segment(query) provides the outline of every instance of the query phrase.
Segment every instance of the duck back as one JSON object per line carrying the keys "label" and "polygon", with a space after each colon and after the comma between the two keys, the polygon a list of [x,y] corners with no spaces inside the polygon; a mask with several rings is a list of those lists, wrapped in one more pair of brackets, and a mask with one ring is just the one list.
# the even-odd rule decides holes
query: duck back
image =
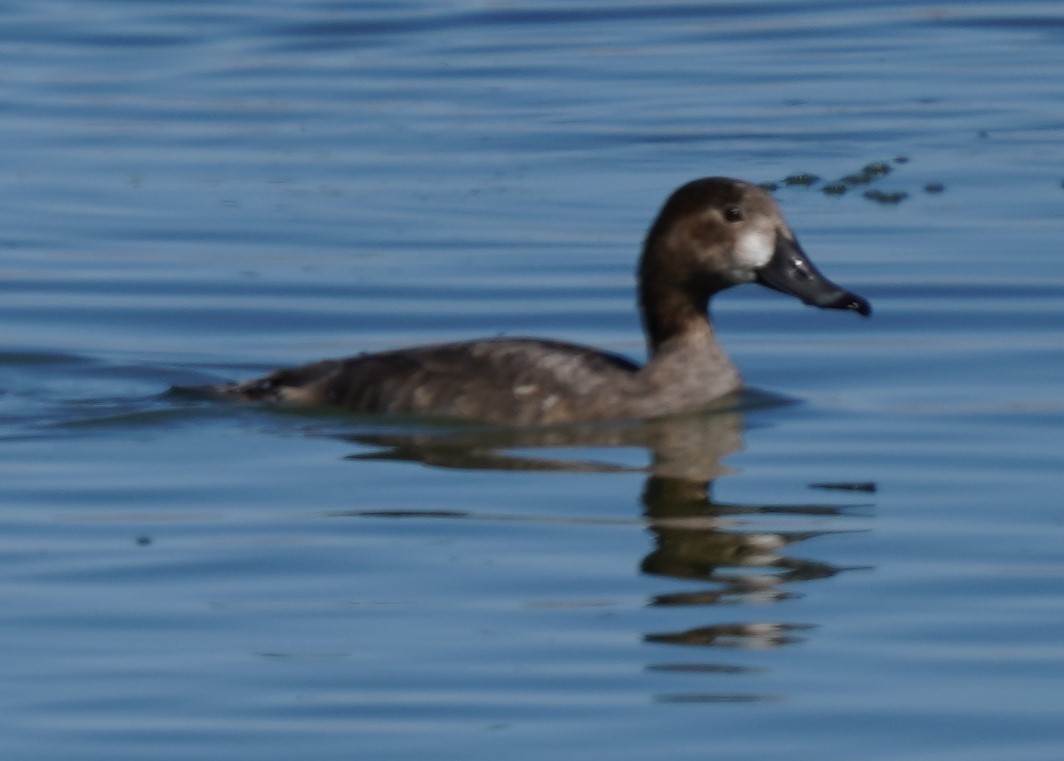
{"label": "duck back", "polygon": [[215,396],[246,401],[265,401],[306,406],[340,407],[362,414],[398,414],[528,424],[603,419],[616,416],[617,407],[641,367],[622,356],[562,342],[525,338],[513,338],[442,344],[356,356],[283,369],[257,380],[215,387]]}

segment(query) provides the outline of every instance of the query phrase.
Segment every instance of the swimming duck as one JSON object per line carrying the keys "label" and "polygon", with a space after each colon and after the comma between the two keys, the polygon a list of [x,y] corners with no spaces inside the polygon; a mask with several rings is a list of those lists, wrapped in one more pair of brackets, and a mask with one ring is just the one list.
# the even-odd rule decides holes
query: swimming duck
{"label": "swimming duck", "polygon": [[851,310],[866,316],[872,312],[867,300],[830,282],[810,262],[771,195],[754,183],[713,176],[689,182],[672,192],[648,230],[638,267],[638,300],[648,348],[648,362],[641,366],[623,356],[569,343],[531,338],[497,338],[424,346],[323,361],[276,371],[262,378],[198,389],[215,398],[320,407],[337,407],[365,414],[399,414],[521,425],[535,425],[669,416],[711,408],[742,386],[740,375],[715,338],[707,310],[711,296],[731,286],[756,282],[821,308]]}

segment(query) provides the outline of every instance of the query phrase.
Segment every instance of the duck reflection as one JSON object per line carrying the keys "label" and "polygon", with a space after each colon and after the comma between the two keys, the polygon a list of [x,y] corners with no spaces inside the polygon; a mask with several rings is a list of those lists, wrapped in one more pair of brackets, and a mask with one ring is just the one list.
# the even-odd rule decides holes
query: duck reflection
{"label": "duck reflection", "polygon": [[[374,451],[349,456],[354,460],[378,459],[415,461],[438,467],[469,469],[647,473],[640,499],[645,522],[654,544],[639,566],[648,575],[681,581],[685,588],[660,592],[648,600],[651,607],[715,606],[723,613],[728,606],[770,605],[799,596],[788,588],[796,583],[827,579],[849,568],[797,556],[796,545],[818,536],[839,531],[822,529],[825,520],[850,514],[859,505],[801,504],[734,504],[713,499],[713,480],[731,471],[724,461],[743,447],[744,414],[739,411],[648,422],[556,428],[433,430],[375,433],[348,437],[355,442],[376,447]],[[811,624],[778,620],[736,621],[735,616],[691,628],[644,633],[644,642],[705,648],[773,648],[800,642]],[[647,670],[701,673],[745,673],[751,669],[731,663],[650,663]],[[761,700],[766,695],[714,694],[664,694],[658,699],[669,702]],[[618,448],[641,448],[650,455],[647,466],[635,466],[608,456]],[[811,488],[866,492],[875,490],[873,484],[810,484]],[[770,523],[806,524],[815,519],[818,530],[788,530],[772,527]],[[455,512],[442,517],[467,517]]]}
{"label": "duck reflection", "polygon": [[826,515],[841,514],[846,508],[823,505],[778,506],[774,505],[739,505],[713,501],[709,484],[652,476],[647,480],[642,499],[649,525],[655,536],[655,549],[642,562],[642,571],[656,575],[717,582],[721,587],[712,601],[703,593],[663,595],[655,598],[655,604],[666,605],[698,604],[756,598],[761,601],[781,600],[791,596],[781,590],[786,583],[831,577],[842,569],[830,564],[796,558],[786,554],[789,546],[825,533],[821,531],[757,531],[733,517],[753,514]]}

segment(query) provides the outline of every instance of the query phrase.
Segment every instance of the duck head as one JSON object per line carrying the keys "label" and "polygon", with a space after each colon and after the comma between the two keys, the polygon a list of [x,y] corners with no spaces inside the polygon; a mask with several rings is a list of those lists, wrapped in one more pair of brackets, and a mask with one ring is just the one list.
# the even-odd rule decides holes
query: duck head
{"label": "duck head", "polygon": [[677,189],[666,202],[648,233],[640,274],[645,287],[659,288],[667,282],[705,304],[713,293],[735,285],[754,282],[793,296],[808,304],[822,308],[850,310],[868,317],[872,308],[864,298],[840,287],[822,275],[806,255],[771,195],[755,184],[729,178],[713,177],[693,181]]}

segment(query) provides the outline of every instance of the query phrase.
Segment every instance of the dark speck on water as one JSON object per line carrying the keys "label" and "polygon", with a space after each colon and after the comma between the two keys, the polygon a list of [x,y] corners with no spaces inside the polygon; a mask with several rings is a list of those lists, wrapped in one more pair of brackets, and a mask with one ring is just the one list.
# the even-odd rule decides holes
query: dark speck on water
{"label": "dark speck on water", "polygon": [[908,194],[904,192],[887,192],[879,190],[868,190],[862,195],[867,199],[883,205],[895,205],[903,201],[908,198]]}
{"label": "dark speck on water", "polygon": [[808,173],[796,173],[788,176],[784,178],[783,183],[788,186],[808,187],[816,184],[820,178],[816,175]]}
{"label": "dark speck on water", "polygon": [[[828,196],[843,196],[851,189],[870,185],[891,174],[893,169],[888,161],[875,161],[864,165],[860,170],[845,175],[837,180],[828,182],[821,186],[821,192]],[[864,198],[881,205],[895,205],[908,198],[910,193],[901,190],[893,191],[871,189],[861,194]],[[780,183],[766,183],[762,186],[776,191],[781,185],[788,187],[812,187],[820,182],[819,176],[811,173],[798,173],[786,176]],[[944,184],[937,182],[924,184],[924,191],[932,194],[942,192]],[[897,156],[892,161],[899,165],[908,164],[910,160],[905,156]]]}
{"label": "dark speck on water", "polygon": [[885,176],[891,172],[891,167],[886,162],[873,162],[863,167],[859,172],[844,176],[841,181],[851,186],[856,185],[865,185]]}
{"label": "dark speck on water", "polygon": [[873,493],[877,491],[877,485],[873,482],[843,482],[839,483],[818,483],[810,484],[811,488],[830,490],[849,491],[856,491],[860,492]]}

